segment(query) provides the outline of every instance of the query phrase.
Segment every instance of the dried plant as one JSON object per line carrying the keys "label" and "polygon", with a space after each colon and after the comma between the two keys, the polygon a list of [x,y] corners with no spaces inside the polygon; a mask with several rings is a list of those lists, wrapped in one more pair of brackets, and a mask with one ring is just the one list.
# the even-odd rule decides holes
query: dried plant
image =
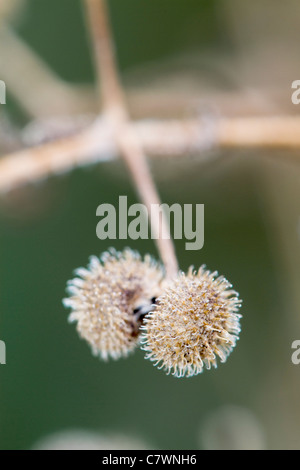
{"label": "dried plant", "polygon": [[[162,233],[157,238],[157,245],[166,275],[162,283],[162,270],[147,257],[144,261],[130,251],[102,255],[101,259],[92,257],[88,271],[80,269],[77,273],[83,278],[71,281],[69,285],[70,298],[64,301],[65,305],[72,308],[71,321],[77,321],[77,328],[81,336],[91,344],[94,353],[105,359],[109,357],[116,359],[131,352],[138,344],[141,330],[147,330],[144,334],[145,350],[149,352],[146,357],[161,364],[167,371],[178,377],[195,375],[203,371],[203,364],[208,368],[212,365],[216,366],[216,356],[220,357],[223,363],[235,344],[239,330],[239,317],[236,313],[240,304],[236,292],[228,290],[229,284],[222,276],[214,279],[215,273],[211,273],[201,268],[196,275],[190,270],[187,276],[179,273],[178,264],[167,222],[162,218]],[[131,125],[116,67],[104,0],[86,0],[87,11],[93,39],[96,67],[101,80],[103,104],[107,117],[115,126],[115,138],[121,154],[129,170],[141,199],[149,210],[159,206],[160,200],[148,166],[147,160],[137,135]],[[159,234],[160,215],[158,211],[151,220],[157,235]]]}
{"label": "dried plant", "polygon": [[[16,36],[4,21],[0,29],[0,52],[5,57],[10,53],[25,60],[24,83],[34,80],[39,93],[40,108],[35,107],[35,101],[22,91],[15,80],[16,70],[12,67],[7,69],[6,79],[14,95],[34,121],[21,136],[27,148],[0,158],[0,192],[4,193],[25,184],[84,165],[121,156],[128,168],[140,198],[148,209],[160,205],[160,200],[148,166],[147,157],[179,156],[184,157],[191,152],[200,154],[206,149],[215,147],[228,148],[262,147],[295,149],[300,146],[300,119],[296,116],[283,114],[274,116],[251,113],[239,116],[230,115],[208,120],[203,118],[142,120],[133,122],[130,115],[126,93],[121,83],[117,69],[105,0],[84,0],[93,49],[97,76],[100,113],[91,104],[94,94],[89,90],[71,86],[63,82]],[[88,270],[80,271],[84,278],[72,281],[69,288],[70,298],[64,303],[73,310],[71,319],[76,320],[80,334],[90,342],[94,351],[104,358],[125,355],[137,345],[140,327],[144,314],[138,317],[135,312],[140,306],[148,317],[143,325],[145,346],[151,359],[161,363],[166,370],[177,376],[189,376],[202,371],[203,366],[216,365],[216,354],[223,362],[235,344],[239,327],[237,309],[240,305],[236,294],[227,289],[227,281],[201,270],[196,274],[179,275],[179,267],[167,222],[163,218],[161,235],[155,238],[165,274],[164,283],[161,283],[161,270],[145,260],[124,255],[117,255],[114,261],[105,257],[97,261],[94,257]],[[176,324],[179,328],[188,311],[190,315],[187,325],[202,331],[196,342],[188,335],[189,327],[174,354],[172,342],[176,335]],[[108,264],[114,266],[116,279],[123,276],[123,286],[112,288],[113,283],[106,284],[102,275]],[[132,281],[130,273],[134,266],[140,278],[132,288],[135,294],[120,307],[120,300]],[[144,290],[147,269],[157,269],[157,279],[150,290]],[[154,233],[159,234],[159,213],[151,219]],[[52,108],[54,95],[63,98],[54,102],[63,103],[64,109]],[[136,305],[136,288],[145,300],[144,304]],[[173,310],[177,312],[170,324],[167,320]],[[113,332],[107,333],[108,321],[112,321]],[[168,338],[165,355],[162,338]],[[69,115],[66,123],[56,117]],[[113,346],[114,333],[120,342]],[[126,260],[132,268],[124,271]],[[92,333],[89,324],[98,326]],[[151,299],[157,300],[150,311]],[[200,291],[204,297],[203,302],[199,300]],[[109,307],[108,295],[113,299]],[[54,119],[59,125],[53,128]],[[209,278],[210,288],[205,288]],[[126,328],[119,328],[123,321]],[[217,300],[215,304],[212,299],[215,295]],[[31,142],[39,145],[30,147]],[[86,114],[88,108],[92,113]]]}
{"label": "dried plant", "polygon": [[78,277],[69,282],[68,291],[70,297],[64,300],[65,306],[71,308],[72,312],[69,318],[71,322],[77,322],[77,329],[80,335],[91,345],[93,353],[105,360],[109,358],[117,359],[122,356],[126,356],[135,349],[139,341],[140,328],[144,316],[151,310],[151,306],[161,292],[161,284],[163,276],[163,269],[148,255],[143,261],[139,254],[128,249],[121,253],[112,250],[103,254],[100,259],[96,257],[91,258],[88,269],[80,268],[77,272]]}
{"label": "dried plant", "polygon": [[189,377],[201,373],[205,368],[217,367],[217,356],[224,363],[236,344],[240,330],[240,315],[237,313],[241,304],[237,292],[231,289],[231,284],[222,276],[218,276],[217,272],[210,273],[202,266],[196,273],[191,267],[187,275],[181,273],[167,285],[162,294],[158,299],[156,308],[146,316],[142,329],[144,333],[142,337],[143,348],[147,353],[146,357],[165,370],[168,374],[172,373],[176,377]]}

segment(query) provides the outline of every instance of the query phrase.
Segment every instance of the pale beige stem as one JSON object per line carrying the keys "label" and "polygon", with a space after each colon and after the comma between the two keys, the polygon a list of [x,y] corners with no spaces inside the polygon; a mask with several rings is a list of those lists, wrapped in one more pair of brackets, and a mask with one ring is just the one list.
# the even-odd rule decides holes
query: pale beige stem
{"label": "pale beige stem", "polygon": [[123,90],[117,69],[113,46],[113,41],[108,16],[106,0],[85,0],[90,24],[97,70],[102,92],[103,102],[105,109],[110,115],[116,126],[116,142],[131,174],[137,190],[141,199],[145,204],[151,217],[152,228],[156,236],[157,246],[162,260],[165,266],[167,276],[174,277],[178,271],[178,264],[169,226],[163,214],[160,219],[159,212],[154,209],[160,205],[160,200],[148,164],[147,159],[140,144],[138,137],[132,127],[125,102]]}
{"label": "pale beige stem", "polygon": [[114,44],[111,39],[107,8],[106,3],[102,0],[85,0],[86,10],[92,42],[95,66],[99,88],[99,93],[102,98],[104,110],[109,109],[115,106],[119,108],[121,104],[123,106],[124,99],[123,92],[116,69],[116,65],[114,48]]}
{"label": "pale beige stem", "polygon": [[300,116],[279,115],[277,116],[225,117],[219,118],[212,117],[208,119],[164,120],[150,120],[139,121],[135,123],[136,128],[141,144],[149,156],[184,156],[190,153],[195,154],[212,147],[235,149],[251,148],[264,149],[285,149],[289,150],[300,149]]}
{"label": "pale beige stem", "polygon": [[79,166],[85,166],[95,162],[111,159],[116,153],[111,127],[105,118],[99,118],[95,123],[86,130],[73,136],[45,144],[37,147],[25,149],[0,158],[0,193],[4,193],[28,183],[34,183],[50,176],[67,172]]}
{"label": "pale beige stem", "polygon": [[283,148],[292,149],[300,148],[300,116],[269,116],[267,117],[253,117],[229,118],[221,120],[218,127],[218,131],[217,140],[220,146],[229,148],[238,147],[244,148],[249,147]]}
{"label": "pale beige stem", "polygon": [[176,276],[178,272],[178,265],[173,242],[171,238],[169,226],[163,214],[161,214],[159,209],[161,202],[152,178],[146,158],[137,139],[136,134],[131,126],[124,125],[123,131],[120,135],[119,142],[119,146],[128,166],[140,198],[147,208],[149,216],[151,213],[152,232],[156,241],[157,247],[166,270],[167,275],[170,277]]}
{"label": "pale beige stem", "polygon": [[[148,155],[153,158],[185,158],[188,154],[203,156],[203,149],[216,148],[221,149],[273,149],[300,150],[300,117],[280,116],[281,117],[224,118],[215,123],[209,130],[199,121],[195,120],[175,121],[141,121],[128,125],[127,132],[131,133],[130,127],[139,141],[139,146]],[[124,132],[121,145],[120,138],[116,142],[116,131],[110,120],[102,116],[97,119],[95,123],[86,130],[73,136],[51,142],[47,144],[4,155],[0,158],[0,194],[4,192],[55,174],[70,171],[78,166],[85,166],[94,163],[117,158],[119,145],[127,147],[126,140],[124,145]],[[140,168],[134,168],[134,177],[140,193],[145,193],[142,187],[144,176],[140,179]],[[299,151],[293,157],[299,160]],[[136,160],[129,164],[136,166]],[[149,191],[142,198],[148,201],[146,197]],[[206,158],[211,158],[209,153]]]}

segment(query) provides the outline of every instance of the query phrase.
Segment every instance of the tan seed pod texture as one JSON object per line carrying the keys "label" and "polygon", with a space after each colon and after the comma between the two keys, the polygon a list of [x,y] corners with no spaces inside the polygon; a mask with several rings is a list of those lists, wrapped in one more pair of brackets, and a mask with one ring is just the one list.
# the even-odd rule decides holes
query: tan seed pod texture
{"label": "tan seed pod texture", "polygon": [[240,315],[237,313],[241,305],[238,295],[227,280],[216,272],[211,273],[202,266],[197,273],[191,267],[187,274],[182,273],[176,278],[169,282],[163,293],[157,301],[155,309],[146,315],[142,328],[143,332],[141,341],[146,352],[146,358],[152,361],[161,368],[177,377],[190,377],[201,373],[205,367],[209,369],[217,366],[217,357],[224,363],[237,342],[240,329]]}
{"label": "tan seed pod texture", "polygon": [[89,343],[94,354],[99,356],[104,360],[111,358],[116,359],[127,356],[139,344],[140,328],[143,316],[150,310],[155,298],[162,292],[160,287],[164,274],[162,267],[147,254],[144,259],[136,252],[129,249],[119,252],[112,249],[99,258],[94,256],[90,258],[88,269],[79,268],[76,272],[78,277],[68,283],[68,289],[69,298],[64,299],[64,306],[73,309],[69,317],[70,322],[77,322],[77,328],[79,335]]}

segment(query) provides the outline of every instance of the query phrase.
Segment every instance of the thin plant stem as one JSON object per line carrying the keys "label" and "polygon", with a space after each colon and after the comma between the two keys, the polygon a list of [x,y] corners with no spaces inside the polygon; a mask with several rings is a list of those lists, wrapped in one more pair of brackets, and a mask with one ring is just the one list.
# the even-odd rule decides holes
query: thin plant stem
{"label": "thin plant stem", "polygon": [[116,69],[114,45],[113,41],[111,40],[110,27],[108,20],[107,4],[102,0],[85,0],[87,16],[92,43],[94,56],[94,62],[96,71],[99,93],[102,98],[104,111],[112,109],[115,106],[125,108],[123,104],[124,100],[123,90],[119,80],[119,76]]}
{"label": "thin plant stem", "polygon": [[105,0],[85,0],[90,26],[97,72],[103,100],[104,109],[115,122],[117,143],[122,156],[130,172],[140,198],[146,206],[151,217],[152,229],[155,235],[158,250],[165,267],[167,276],[172,277],[178,273],[178,264],[172,239],[167,221],[164,215],[160,216],[159,208],[160,204],[160,199],[148,165],[147,159],[140,144],[138,137],[132,128],[124,97],[123,89],[120,81],[115,58],[112,34],[108,17],[107,5]]}

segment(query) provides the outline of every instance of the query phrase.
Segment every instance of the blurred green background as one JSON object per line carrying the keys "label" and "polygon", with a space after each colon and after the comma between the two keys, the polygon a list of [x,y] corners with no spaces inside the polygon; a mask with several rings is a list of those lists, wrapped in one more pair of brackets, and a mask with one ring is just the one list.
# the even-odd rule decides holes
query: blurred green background
{"label": "blurred green background", "polygon": [[[127,195],[130,203],[136,202],[136,195],[123,164],[118,160],[83,169],[4,195],[0,202],[0,338],[6,342],[8,363],[0,368],[0,449],[31,449],[39,439],[56,432],[71,429],[83,429],[103,434],[120,434],[141,439],[148,448],[173,449],[192,449],[214,447],[216,438],[220,446],[235,446],[230,440],[240,434],[245,446],[250,445],[252,437],[243,432],[244,421],[237,418],[235,424],[224,422],[221,413],[210,444],[203,437],[210,428],[210,417],[232,405],[248,412],[257,427],[257,446],[264,448],[300,448],[300,410],[298,402],[300,367],[291,363],[291,342],[300,337],[299,305],[299,155],[290,155],[285,152],[248,151],[232,152],[217,151],[211,155],[218,158],[211,164],[194,156],[181,160],[155,161],[152,166],[162,200],[167,203],[205,204],[205,246],[200,252],[184,251],[184,240],[175,242],[181,269],[206,264],[209,269],[217,270],[231,281],[243,300],[241,338],[226,364],[190,379],[175,379],[154,368],[139,351],[126,360],[104,363],[92,356],[86,343],[79,339],[74,326],[67,323],[68,312],[61,306],[67,280],[72,278],[74,268],[87,265],[90,254],[98,255],[113,244],[118,250],[127,245],[144,253],[158,254],[152,241],[104,242],[96,238],[96,207],[105,202],[117,205],[119,195]],[[151,90],[151,64],[178,56],[206,57],[206,63],[188,71],[196,82],[203,75],[227,89],[237,89],[239,66],[235,70],[231,63],[251,61],[263,78],[266,73],[247,48],[251,40],[248,29],[244,43],[234,15],[236,2],[188,0],[109,0],[121,73],[130,82],[131,69],[146,67],[143,81]],[[82,6],[78,0],[32,0],[27,2],[14,27],[20,36],[66,81],[93,83],[94,75]],[[27,121],[10,96],[6,110],[16,122]],[[232,82],[224,79],[218,63],[230,63]],[[278,86],[286,87],[288,101],[291,82],[282,80]],[[223,425],[226,433],[225,444],[217,434]],[[261,16],[268,11],[268,2],[262,2]],[[173,67],[170,80],[181,75],[180,64],[177,75]],[[276,6],[272,15],[277,26]],[[281,31],[283,45],[287,36]],[[277,78],[272,74],[272,86]],[[286,43],[286,51],[293,47]],[[291,74],[291,80],[300,78]]]}

